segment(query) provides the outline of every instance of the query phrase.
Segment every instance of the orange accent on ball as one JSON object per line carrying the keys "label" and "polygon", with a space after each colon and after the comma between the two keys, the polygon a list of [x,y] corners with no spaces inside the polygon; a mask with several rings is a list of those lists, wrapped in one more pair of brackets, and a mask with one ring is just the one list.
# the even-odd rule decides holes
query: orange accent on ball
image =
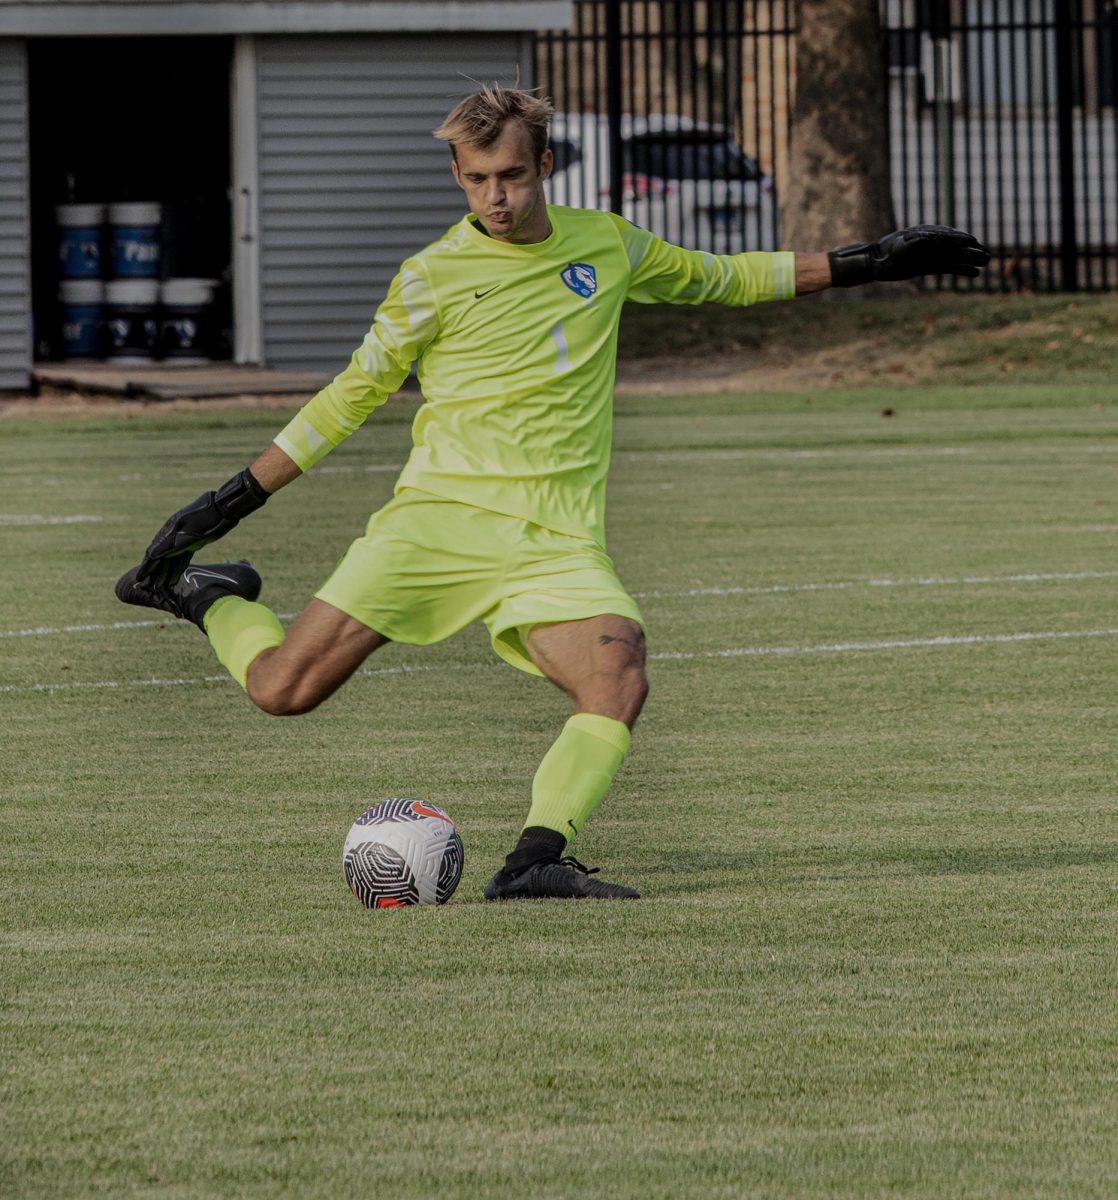
{"label": "orange accent on ball", "polygon": [[453,825],[453,821],[443,812],[435,808],[427,806],[424,802],[417,800],[411,804],[412,811],[420,815],[431,817],[445,821]]}

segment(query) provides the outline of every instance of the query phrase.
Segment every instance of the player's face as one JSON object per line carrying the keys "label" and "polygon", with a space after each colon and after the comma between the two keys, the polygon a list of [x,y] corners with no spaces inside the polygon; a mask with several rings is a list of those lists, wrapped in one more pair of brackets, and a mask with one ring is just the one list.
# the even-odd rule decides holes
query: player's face
{"label": "player's face", "polygon": [[538,162],[534,157],[528,130],[518,121],[509,121],[497,141],[486,150],[459,146],[452,170],[455,178],[464,191],[471,211],[492,238],[508,242],[529,243],[545,240],[549,232],[543,184],[552,171],[553,156],[549,148]]}

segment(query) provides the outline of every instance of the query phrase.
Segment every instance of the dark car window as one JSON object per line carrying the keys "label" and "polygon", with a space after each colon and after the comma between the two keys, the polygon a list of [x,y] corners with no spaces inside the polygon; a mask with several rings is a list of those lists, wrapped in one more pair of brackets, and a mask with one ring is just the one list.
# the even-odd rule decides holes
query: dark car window
{"label": "dark car window", "polygon": [[701,139],[668,134],[643,134],[631,139],[625,146],[625,170],[667,180],[710,179],[756,181],[763,177],[757,163],[746,155],[731,141],[724,139]]}
{"label": "dark car window", "polygon": [[582,161],[582,155],[578,147],[571,142],[562,139],[552,140],[549,144],[554,156],[554,171],[560,172]]}

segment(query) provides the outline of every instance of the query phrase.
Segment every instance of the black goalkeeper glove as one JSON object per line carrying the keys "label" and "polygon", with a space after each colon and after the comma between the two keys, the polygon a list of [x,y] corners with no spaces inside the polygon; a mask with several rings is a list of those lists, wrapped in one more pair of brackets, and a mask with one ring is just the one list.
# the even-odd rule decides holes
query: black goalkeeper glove
{"label": "black goalkeeper glove", "polygon": [[247,468],[216,490],[208,492],[175,513],[165,522],[148,547],[139,571],[139,578],[151,579],[158,586],[174,585],[196,551],[225,535],[238,524],[239,520],[263,506],[269,495]]}
{"label": "black goalkeeper glove", "polygon": [[888,235],[876,243],[840,247],[828,254],[832,277],[832,287],[853,287],[877,281],[899,281],[932,274],[947,274],[976,277],[989,261],[990,253],[973,235],[949,227],[937,225],[917,225]]}

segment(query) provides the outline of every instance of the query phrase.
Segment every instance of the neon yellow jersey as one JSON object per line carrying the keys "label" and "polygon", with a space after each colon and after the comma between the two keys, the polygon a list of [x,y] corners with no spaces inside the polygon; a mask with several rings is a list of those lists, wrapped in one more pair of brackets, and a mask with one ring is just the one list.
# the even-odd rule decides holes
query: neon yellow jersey
{"label": "neon yellow jersey", "polygon": [[614,214],[549,205],[551,234],[539,244],[518,245],[490,239],[468,215],[440,239],[404,262],[349,366],[302,409],[274,441],[305,471],[354,431],[401,385],[415,362],[425,400],[413,424],[413,448],[396,486],[410,487],[604,543],[605,486],[610,456],[617,331],[623,301],[745,305],[794,295],[794,254],[785,252],[720,256],[676,248]]}

